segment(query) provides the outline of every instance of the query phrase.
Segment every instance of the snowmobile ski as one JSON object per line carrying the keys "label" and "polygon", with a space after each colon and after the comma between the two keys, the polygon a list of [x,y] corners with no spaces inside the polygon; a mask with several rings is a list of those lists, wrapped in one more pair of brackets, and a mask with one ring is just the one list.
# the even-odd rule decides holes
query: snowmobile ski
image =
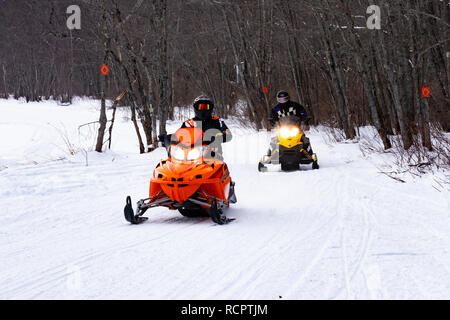
{"label": "snowmobile ski", "polygon": [[261,162],[259,162],[258,165],[258,171],[261,172],[267,172],[268,170],[268,168]]}
{"label": "snowmobile ski", "polygon": [[130,196],[129,195],[126,199],[126,205],[124,209],[124,215],[126,220],[132,224],[140,224],[148,220],[148,219],[149,218],[140,216],[142,214],[147,210],[143,210],[141,213],[138,207],[136,214],[134,213]]}
{"label": "snowmobile ski", "polygon": [[219,209],[216,202],[213,202],[209,211],[212,221],[220,225],[222,225],[226,224],[235,220],[235,218],[227,218],[223,213],[222,209]]}

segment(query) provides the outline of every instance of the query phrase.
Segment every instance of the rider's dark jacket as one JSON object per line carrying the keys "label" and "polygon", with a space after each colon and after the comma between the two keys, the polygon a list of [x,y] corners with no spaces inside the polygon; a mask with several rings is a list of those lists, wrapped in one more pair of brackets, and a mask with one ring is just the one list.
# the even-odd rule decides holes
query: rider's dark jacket
{"label": "rider's dark jacket", "polygon": [[230,131],[224,121],[218,117],[212,117],[208,119],[201,120],[200,118],[195,117],[186,121],[182,124],[181,128],[190,128],[188,127],[200,128],[204,133],[203,141],[211,141],[210,147],[212,147],[210,157],[219,159],[223,160],[223,156],[222,143],[225,143],[231,141],[232,135]]}
{"label": "rider's dark jacket", "polygon": [[205,140],[208,140],[209,137],[214,136],[218,133],[222,133],[223,134],[221,142],[225,143],[231,141],[232,135],[230,131],[224,121],[218,117],[211,117],[210,119],[202,120],[195,117],[186,121],[182,124],[181,128],[193,127],[200,128],[205,134]]}
{"label": "rider's dark jacket", "polygon": [[307,113],[304,107],[300,104],[293,101],[289,101],[287,102],[282,104],[280,103],[277,105],[272,109],[270,119],[273,126],[280,118],[290,116],[296,116],[300,118],[300,120],[306,120],[307,118]]}

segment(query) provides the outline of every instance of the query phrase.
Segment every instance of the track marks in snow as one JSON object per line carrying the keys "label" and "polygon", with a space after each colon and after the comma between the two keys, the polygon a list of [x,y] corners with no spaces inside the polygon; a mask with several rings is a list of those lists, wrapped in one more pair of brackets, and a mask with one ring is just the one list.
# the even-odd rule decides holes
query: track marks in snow
{"label": "track marks in snow", "polygon": [[[313,256],[305,268],[295,280],[288,291],[283,295],[291,299],[296,296],[296,292],[300,289],[302,285],[307,279],[318,263],[323,260],[326,251],[331,246],[332,242],[336,235],[342,220],[342,212],[340,209],[340,201],[336,196],[331,203],[329,200],[319,209],[321,210],[315,213],[318,215],[323,215],[327,216],[327,212],[334,212],[334,215],[317,229],[317,231],[321,231],[326,234],[324,238],[315,240],[323,241],[315,251]],[[342,187],[342,174],[335,174],[332,178],[333,184],[327,184],[328,187],[324,190],[313,189],[312,192],[316,193],[329,194],[335,193],[340,195]],[[311,241],[315,237],[309,238],[308,235],[302,239],[306,241]]]}
{"label": "track marks in snow", "polygon": [[[346,195],[347,201],[343,201],[344,205],[341,209],[343,213],[343,218],[341,222],[341,232],[340,241],[342,253],[344,281],[344,285],[331,297],[335,298],[339,297],[345,289],[345,298],[350,299],[358,298],[355,294],[356,290],[352,290],[353,286],[356,286],[355,281],[356,276],[361,272],[370,247],[372,226],[371,227],[370,208],[361,205],[355,206],[355,202],[351,197],[359,197],[358,190],[351,181],[350,177],[346,175],[345,182],[346,192],[340,193]],[[356,215],[350,219],[357,222],[357,217],[362,215],[363,223],[359,222],[356,228],[350,223],[346,223],[346,218],[349,215]],[[354,249],[348,246],[350,238],[352,244],[358,243]],[[352,234],[348,231],[352,227]],[[368,288],[364,286],[366,293]],[[365,282],[358,282],[364,285]],[[354,254],[349,254],[350,250]],[[357,291],[362,291],[359,287]],[[355,240],[355,233],[357,236]],[[360,204],[362,202],[356,202]]]}
{"label": "track marks in snow", "polygon": [[[448,214],[448,202],[421,183],[422,188],[409,184],[399,184],[379,174],[373,165],[361,158],[356,144],[335,145],[331,147],[323,143],[318,131],[309,135],[322,167],[316,171],[258,173],[257,161],[268,145],[269,137],[263,147],[248,146],[260,143],[257,133],[248,132],[244,137],[237,136],[224,148],[247,155],[243,161],[229,161],[232,176],[236,183],[238,203],[226,213],[238,219],[226,226],[216,226],[208,219],[190,219],[182,217],[178,212],[159,208],[148,211],[149,222],[134,227],[124,222],[123,208],[126,195],[131,195],[134,202],[148,193],[148,181],[158,160],[166,155],[163,149],[142,156],[128,153],[89,154],[89,167],[84,166],[84,159],[29,165],[17,164],[0,171],[0,183],[9,187],[0,190],[0,205],[3,209],[0,224],[0,298],[78,298],[225,299],[332,298],[450,298],[450,292]],[[117,128],[120,132],[115,141],[127,146],[135,134],[129,122],[119,122]],[[80,272],[80,288],[68,288],[71,265]]]}

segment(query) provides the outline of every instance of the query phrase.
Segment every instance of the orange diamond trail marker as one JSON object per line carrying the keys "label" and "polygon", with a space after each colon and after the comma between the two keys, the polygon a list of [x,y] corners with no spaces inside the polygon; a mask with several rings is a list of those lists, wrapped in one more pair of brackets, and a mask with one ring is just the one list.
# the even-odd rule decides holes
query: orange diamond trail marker
{"label": "orange diamond trail marker", "polygon": [[423,87],[425,86],[423,84],[421,89],[422,93],[422,98],[430,98],[430,87],[428,84],[427,87]]}
{"label": "orange diamond trail marker", "polygon": [[101,74],[104,75],[108,75],[109,73],[109,66],[107,65],[102,64],[101,67]]}

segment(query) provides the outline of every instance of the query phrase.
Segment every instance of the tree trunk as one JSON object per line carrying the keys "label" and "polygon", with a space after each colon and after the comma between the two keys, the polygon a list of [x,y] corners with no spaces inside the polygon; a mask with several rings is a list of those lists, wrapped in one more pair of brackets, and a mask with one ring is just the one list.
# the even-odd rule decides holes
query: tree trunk
{"label": "tree trunk", "polygon": [[[105,92],[106,86],[106,75],[99,75],[101,103],[99,122],[100,126],[99,126],[96,145],[95,150],[97,152],[102,152],[102,149],[104,140],[104,136],[106,128],[107,119],[106,112]],[[104,42],[103,47],[104,53],[103,64],[108,64],[108,59],[110,47],[110,39],[107,32],[106,14],[106,10],[104,9],[103,4],[104,4],[102,1],[102,9],[105,10],[103,15],[104,35]]]}
{"label": "tree trunk", "polygon": [[3,73],[4,90],[4,95],[5,99],[8,99],[9,95],[8,94],[7,79],[6,68],[4,64],[2,65]]}
{"label": "tree trunk", "polygon": [[[253,119],[257,119],[256,116],[256,110],[253,103],[252,99],[251,99],[245,75],[237,50],[235,39],[232,33],[230,21],[225,8],[222,6],[221,8],[224,19],[226,23],[228,35],[229,36],[232,47],[233,54],[236,66],[237,66],[238,70],[239,77],[241,81],[244,91],[249,109],[250,112]],[[257,130],[262,130],[261,122],[255,121]]]}
{"label": "tree trunk", "polygon": [[112,107],[113,111],[111,121],[110,126],[108,130],[109,135],[108,142],[108,149],[111,149],[112,139],[112,133],[115,120],[115,118],[117,107],[117,102],[119,101],[115,101]]}
{"label": "tree trunk", "polygon": [[145,148],[143,142],[142,135],[141,137],[139,126],[137,122],[136,112],[137,106],[134,95],[130,92],[131,108],[131,112],[132,114],[131,119],[132,121],[137,135],[139,147],[139,150],[141,154],[145,153]]}
{"label": "tree trunk", "polygon": [[388,54],[384,42],[384,37],[382,32],[377,32],[379,43],[378,47],[381,48],[381,55],[385,71],[390,88],[395,112],[397,116],[403,143],[404,149],[409,149],[412,144],[412,137],[411,132],[407,126],[407,120],[400,101],[400,95],[399,82],[392,68],[391,63],[388,59]]}
{"label": "tree trunk", "polygon": [[[327,24],[326,26],[322,20],[321,25],[324,36],[323,42],[326,47],[326,53],[327,55],[332,83],[334,89],[337,102],[338,118],[339,118],[346,137],[346,139],[354,139],[356,136],[356,132],[352,122],[345,90],[345,85],[342,78],[342,71],[338,63],[338,60],[336,56],[336,50],[334,46],[332,37]],[[320,22],[320,17],[316,17]]]}
{"label": "tree trunk", "polygon": [[158,0],[156,5],[157,7],[157,24],[159,28],[158,51],[159,51],[158,60],[159,67],[158,74],[159,96],[159,105],[158,109],[159,121],[159,134],[166,134],[166,122],[168,118],[169,106],[169,94],[170,96],[169,87],[168,60],[167,23],[167,0]]}
{"label": "tree trunk", "polygon": [[101,79],[100,84],[101,105],[99,122],[100,126],[98,130],[97,141],[95,149],[95,151],[100,152],[102,152],[103,143],[107,120],[106,111],[105,95],[106,77],[105,75],[100,75]]}
{"label": "tree trunk", "polygon": [[155,103],[155,99],[153,91],[153,80],[151,76],[147,65],[144,64],[144,70],[148,85],[147,92],[147,97],[146,106],[148,113],[149,118],[148,122],[149,122],[147,129],[151,130],[150,131],[150,140],[147,132],[147,144],[153,146],[147,151],[153,151],[157,146],[156,118],[155,110],[154,109]]}

